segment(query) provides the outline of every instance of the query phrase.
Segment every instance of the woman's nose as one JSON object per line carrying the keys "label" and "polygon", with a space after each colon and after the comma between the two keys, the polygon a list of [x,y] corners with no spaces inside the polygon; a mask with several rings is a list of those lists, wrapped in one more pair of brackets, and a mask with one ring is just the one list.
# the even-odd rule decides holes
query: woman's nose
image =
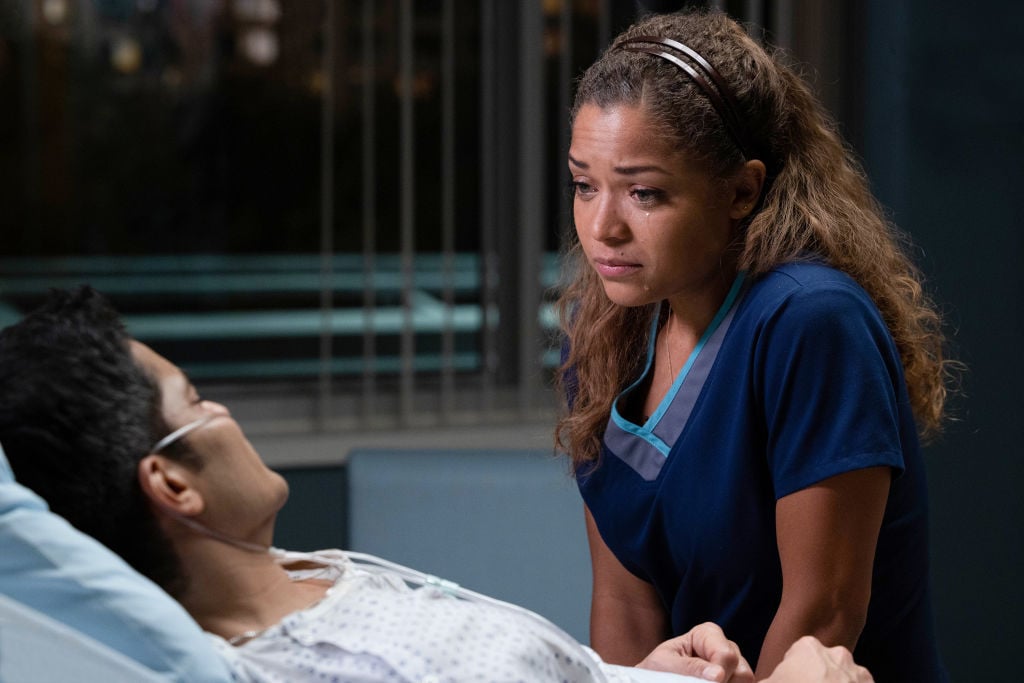
{"label": "woman's nose", "polygon": [[594,213],[591,217],[590,230],[592,238],[603,243],[619,243],[628,239],[629,229],[627,223],[623,219],[617,207],[610,197],[604,197],[598,204]]}

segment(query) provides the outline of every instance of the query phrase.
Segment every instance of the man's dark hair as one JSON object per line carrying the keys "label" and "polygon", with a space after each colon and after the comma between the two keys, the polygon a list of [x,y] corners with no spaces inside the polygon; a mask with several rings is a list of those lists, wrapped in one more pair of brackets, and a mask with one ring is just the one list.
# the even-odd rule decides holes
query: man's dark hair
{"label": "man's dark hair", "polygon": [[146,455],[162,425],[157,387],[132,358],[128,335],[115,310],[104,297],[88,286],[71,291],[53,291],[44,305],[16,324],[0,331],[0,439],[18,481],[46,499],[51,509],[125,559],[129,564],[173,594],[181,588],[181,569],[156,521],[138,481],[137,464]]}

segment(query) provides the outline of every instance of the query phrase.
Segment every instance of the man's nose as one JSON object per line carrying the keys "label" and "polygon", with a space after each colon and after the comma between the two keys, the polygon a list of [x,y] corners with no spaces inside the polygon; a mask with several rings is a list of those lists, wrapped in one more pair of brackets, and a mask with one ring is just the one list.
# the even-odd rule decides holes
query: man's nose
{"label": "man's nose", "polygon": [[228,408],[222,404],[214,401],[204,399],[201,403],[203,410],[211,414],[223,416],[230,416],[230,412]]}

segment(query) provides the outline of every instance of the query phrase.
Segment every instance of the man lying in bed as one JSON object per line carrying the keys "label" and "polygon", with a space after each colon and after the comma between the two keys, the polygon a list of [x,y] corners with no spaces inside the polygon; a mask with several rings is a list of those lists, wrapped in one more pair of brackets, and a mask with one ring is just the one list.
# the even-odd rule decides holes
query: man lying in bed
{"label": "man lying in bed", "polygon": [[[487,680],[631,680],[631,670],[609,666],[545,620],[529,612],[443,585],[422,586],[418,575],[358,562],[340,551],[312,554],[271,551],[274,521],[288,494],[285,480],[264,465],[224,406],[203,399],[176,366],[126,335],[116,314],[100,295],[86,288],[70,293],[56,292],[44,307],[0,333],[0,438],[18,480],[41,495],[55,512],[106,545],[176,598],[203,629],[216,636],[213,642],[241,680],[350,680],[354,681]],[[752,681],[752,673],[736,648],[712,625],[702,625],[687,635],[664,643],[638,666],[719,680]]]}

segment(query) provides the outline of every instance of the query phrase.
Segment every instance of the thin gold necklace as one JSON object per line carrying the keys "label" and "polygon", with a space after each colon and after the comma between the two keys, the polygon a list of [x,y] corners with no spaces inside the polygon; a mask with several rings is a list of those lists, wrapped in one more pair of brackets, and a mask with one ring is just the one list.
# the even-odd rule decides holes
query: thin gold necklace
{"label": "thin gold necklace", "polygon": [[670,383],[675,381],[675,375],[668,333],[672,318],[673,312],[671,308],[669,308],[669,314],[666,323],[662,332],[665,343],[666,355],[670,372]]}

